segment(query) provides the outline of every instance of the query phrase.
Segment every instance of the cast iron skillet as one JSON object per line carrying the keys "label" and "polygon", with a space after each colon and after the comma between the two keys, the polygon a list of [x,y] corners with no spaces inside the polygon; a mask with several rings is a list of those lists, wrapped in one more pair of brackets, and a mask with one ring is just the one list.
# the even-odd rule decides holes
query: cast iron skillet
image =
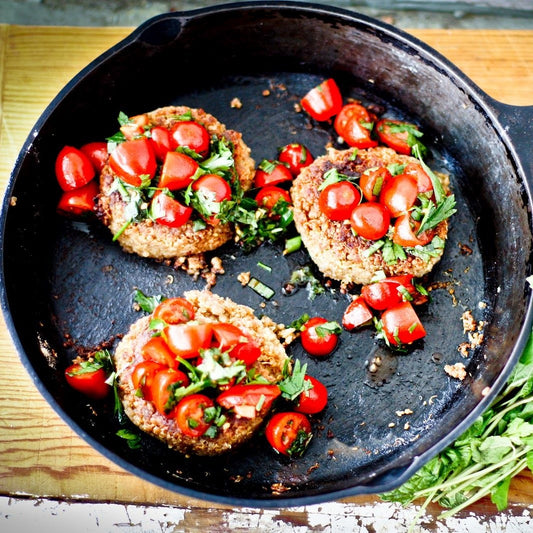
{"label": "cast iron skillet", "polygon": [[[343,496],[386,491],[400,484],[473,422],[502,386],[522,350],[531,327],[531,301],[527,283],[532,248],[530,187],[533,161],[527,143],[533,136],[533,108],[509,107],[492,100],[447,61],[419,41],[387,25],[347,11],[304,3],[253,2],[158,16],[150,20],[79,73],[52,102],[32,130],[17,161],[4,201],[2,216],[2,305],[14,342],[37,387],[68,424],[100,452],[124,468],[163,487],[189,495],[235,504],[274,506],[314,503]],[[229,127],[242,131],[256,161],[277,156],[276,147],[294,141],[304,142],[316,156],[324,152],[325,143],[335,140],[330,127],[313,124],[293,107],[307,90],[329,76],[336,78],[344,94],[384,108],[388,114],[420,123],[431,151],[430,165],[450,173],[459,209],[452,222],[446,254],[427,282],[442,282],[443,289],[432,291],[432,302],[419,312],[429,334],[406,355],[392,354],[376,340],[371,330],[342,335],[339,349],[325,361],[306,356],[297,342],[288,352],[309,365],[308,372],[322,380],[330,390],[328,409],[314,420],[315,436],[305,457],[291,462],[274,454],[261,436],[235,453],[217,458],[186,458],[145,435],[140,450],[132,450],[115,433],[119,429],[110,402],[90,404],[65,385],[62,372],[79,348],[91,348],[124,332],[141,315],[131,307],[135,286],[147,294],[177,295],[205,284],[165,265],[123,253],[101,226],[69,221],[54,214],[59,194],[53,174],[54,158],[62,147],[105,138],[117,130],[116,118],[120,110],[132,115],[174,103],[206,108]],[[339,321],[349,299],[334,284],[312,302],[304,288],[289,298],[280,289],[294,269],[310,262],[304,250],[284,257],[279,245],[266,245],[247,256],[231,245],[220,251],[226,270],[213,290],[286,324],[306,312]],[[460,317],[467,308],[484,324],[484,342],[464,361],[456,349],[466,339]],[[262,298],[236,281],[241,271],[250,271],[277,291],[274,299],[261,308]],[[468,377],[462,382],[447,377],[442,366],[460,361],[467,365]],[[379,354],[383,363],[377,375],[367,372],[368,360]],[[271,274],[257,267],[259,261],[274,267]],[[235,96],[243,102],[241,110],[229,106]],[[404,409],[412,409],[413,415],[397,416]]]}

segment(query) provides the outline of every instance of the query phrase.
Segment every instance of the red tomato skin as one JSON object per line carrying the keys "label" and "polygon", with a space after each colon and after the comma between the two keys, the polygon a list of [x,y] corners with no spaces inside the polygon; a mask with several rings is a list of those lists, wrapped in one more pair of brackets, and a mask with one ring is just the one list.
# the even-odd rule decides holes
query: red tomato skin
{"label": "red tomato skin", "polygon": [[423,193],[433,191],[433,185],[431,179],[428,175],[423,169],[422,166],[416,163],[408,163],[402,173],[413,176],[417,181],[418,192]]}
{"label": "red tomato skin", "polygon": [[170,227],[181,227],[189,221],[193,211],[192,207],[185,206],[175,199],[165,194],[161,191],[157,191],[154,195],[151,206],[152,212],[157,223]]}
{"label": "red tomato skin", "polygon": [[170,416],[171,410],[166,409],[166,405],[170,397],[170,392],[169,388],[172,384],[180,382],[180,386],[186,387],[189,383],[189,379],[186,374],[179,370],[168,368],[164,368],[164,369],[154,374],[150,386],[150,395],[157,411],[166,416]]}
{"label": "red tomato skin", "polygon": [[376,310],[382,311],[403,301],[401,293],[397,291],[400,284],[383,280],[369,285],[363,286],[361,290],[361,295],[369,306]]}
{"label": "red tomato skin", "polygon": [[300,104],[305,111],[314,119],[318,121],[325,121],[338,113],[342,107],[342,96],[336,82],[331,78],[325,80],[320,84],[312,89],[301,99]]}
{"label": "red tomato skin", "polygon": [[278,185],[284,182],[292,181],[293,176],[288,168],[281,163],[271,162],[275,165],[272,171],[268,172],[259,168],[256,171],[254,179],[254,183],[255,187],[260,188],[270,185]]}
{"label": "red tomato skin", "polygon": [[227,409],[234,409],[235,407],[250,406],[256,407],[260,401],[263,403],[259,412],[266,412],[271,406],[275,399],[281,395],[281,391],[277,385],[259,384],[261,385],[248,385],[238,384],[221,393],[215,400],[218,404]]}
{"label": "red tomato skin", "polygon": [[212,328],[215,345],[222,351],[226,351],[247,339],[241,329],[231,323],[219,322],[221,323],[212,324]]}
{"label": "red tomato skin", "polygon": [[153,150],[158,161],[164,162],[167,153],[171,150],[171,141],[170,132],[167,128],[159,126],[155,126],[150,131],[151,135],[150,139]]}
{"label": "red tomato skin", "polygon": [[108,158],[107,143],[103,142],[92,142],[83,145],[80,149],[89,159],[94,168],[96,172],[101,172],[103,168],[107,162]]}
{"label": "red tomato skin", "polygon": [[353,184],[348,181],[340,181],[327,186],[320,192],[319,199],[319,207],[321,211],[329,220],[340,221],[349,219],[353,210],[359,203],[361,199],[361,195],[359,191]]}
{"label": "red tomato skin", "polygon": [[304,379],[310,382],[313,386],[312,388],[304,392],[299,396],[295,411],[306,414],[315,414],[321,412],[326,407],[328,400],[328,394],[327,389],[319,380],[312,377],[313,376],[306,375]]}
{"label": "red tomato skin", "polygon": [[386,206],[393,218],[396,218],[409,210],[417,200],[418,190],[417,179],[410,175],[405,174],[401,174],[395,176],[385,184],[380,195],[379,201]]}
{"label": "red tomato skin", "polygon": [[268,185],[260,189],[255,198],[255,200],[259,206],[271,211],[279,200],[283,200],[289,204],[291,204],[291,200],[290,195],[286,190],[280,188],[280,187]]}
{"label": "red tomato skin", "polygon": [[146,401],[153,401],[151,386],[154,376],[159,372],[166,369],[165,365],[152,361],[142,361],[135,366],[131,375],[132,383],[135,390],[141,389],[143,397]]}
{"label": "red tomato skin", "polygon": [[[416,236],[416,231],[420,224],[419,222],[411,220],[410,215],[407,213],[395,219],[394,231],[392,239],[394,243],[404,247],[413,247],[418,245],[423,246],[431,242],[434,235],[434,231],[426,231]],[[411,226],[411,223],[414,227],[414,230]]]}
{"label": "red tomato skin", "polygon": [[210,347],[213,333],[211,324],[195,324],[185,323],[183,324],[173,324],[166,327],[163,331],[163,335],[171,351],[177,356],[185,359],[197,357],[200,349],[206,349]]}
{"label": "red tomato skin", "polygon": [[371,310],[368,307],[364,299],[360,296],[351,301],[343,314],[342,323],[344,328],[350,331],[370,323],[373,317]]}
{"label": "red tomato skin", "polygon": [[147,360],[153,361],[174,369],[178,369],[178,363],[175,356],[170,349],[163,338],[160,335],[152,338],[141,348],[141,353],[144,359]]}
{"label": "red tomato skin", "polygon": [[97,400],[105,398],[109,393],[111,388],[106,382],[107,376],[102,367],[92,372],[77,373],[81,368],[79,364],[75,363],[66,368],[65,373],[65,377],[68,384],[73,388],[91,398]]}
{"label": "red tomato skin", "polygon": [[261,356],[261,348],[257,345],[255,341],[249,339],[249,341],[240,343],[234,346],[234,347],[230,352],[230,356],[234,359],[243,361],[248,368]]}
{"label": "red tomato skin", "polygon": [[199,165],[194,159],[187,155],[179,152],[171,152],[166,153],[159,184],[159,188],[167,188],[170,190],[176,190],[186,188],[192,183],[192,179],[196,172]]}
{"label": "red tomato skin", "polygon": [[336,346],[338,341],[338,335],[326,333],[322,338],[316,333],[316,327],[324,324],[328,322],[327,320],[321,317],[313,317],[304,324],[301,334],[301,343],[304,349],[311,355],[319,357],[326,356],[332,353]]}
{"label": "red tomato skin", "polygon": [[141,115],[137,115],[129,118],[129,123],[122,125],[120,129],[124,136],[128,140],[132,140],[144,134],[145,131],[144,126],[146,126],[150,123],[148,117],[145,113]]}
{"label": "red tomato skin", "polygon": [[361,175],[359,184],[361,188],[363,195],[367,201],[372,202],[378,201],[379,195],[382,189],[385,185],[392,177],[390,171],[385,167],[381,167],[376,169],[364,171]]}
{"label": "red tomato skin", "polygon": [[57,207],[57,211],[63,214],[68,214],[76,216],[79,216],[85,213],[93,212],[95,207],[95,198],[99,192],[99,188],[97,182],[93,180],[87,184],[77,189],[69,191],[64,191],[60,199]]}
{"label": "red tomato skin", "polygon": [[281,148],[278,157],[279,161],[287,165],[292,175],[295,177],[299,174],[300,170],[305,167],[310,165],[314,160],[314,158],[308,148],[301,144],[297,143],[292,143]]}
{"label": "red tomato skin", "polygon": [[153,310],[153,318],[162,320],[168,324],[177,324],[187,322],[194,319],[195,315],[195,309],[192,303],[190,303],[187,299],[179,297],[165,299]]}
{"label": "red tomato skin", "polygon": [[214,196],[214,201],[219,202],[231,199],[231,188],[228,182],[220,176],[215,174],[207,174],[194,181],[192,188],[195,191],[203,191]]}
{"label": "red tomato skin", "polygon": [[409,344],[425,336],[426,332],[410,302],[402,302],[385,310],[381,316],[381,322],[387,338],[392,345]]}
{"label": "red tomato skin", "polygon": [[355,232],[362,237],[368,240],[377,240],[385,236],[389,228],[390,222],[390,215],[388,210],[383,204],[375,202],[363,202],[354,208],[351,214],[350,221],[352,227]]}
{"label": "red tomato skin", "polygon": [[362,125],[371,123],[371,117],[367,110],[360,104],[352,103],[346,105],[341,109],[334,122],[334,128],[337,133],[349,146],[363,149],[377,146],[378,142],[371,138],[371,131]]}
{"label": "red tomato skin", "polygon": [[95,175],[95,170],[89,158],[80,150],[71,146],[64,146],[56,158],[55,167],[55,174],[59,185],[63,191],[70,191],[82,187],[91,181]]}
{"label": "red tomato skin", "polygon": [[[213,400],[206,396],[201,394],[193,394],[182,399],[172,411],[170,416],[175,419],[181,432],[189,437],[198,438],[202,436],[212,424],[203,420],[205,409],[215,406]],[[196,427],[191,427],[189,423],[190,419],[194,420]]]}
{"label": "red tomato skin", "polygon": [[305,414],[297,412],[281,412],[273,415],[266,427],[265,434],[267,440],[274,450],[286,456],[290,456],[289,451],[299,431],[303,431],[309,435],[311,434],[311,425]]}
{"label": "red tomato skin", "polygon": [[187,147],[200,155],[205,157],[208,154],[210,145],[210,137],[206,128],[202,125],[193,121],[182,121],[175,123],[170,132],[171,140],[171,145],[173,150],[178,147]]}
{"label": "red tomato skin", "polygon": [[151,144],[147,138],[140,138],[120,143],[109,156],[109,164],[112,171],[124,181],[129,184],[136,187],[140,186],[142,182],[141,176],[148,176],[150,180],[154,177],[157,167],[156,159]]}
{"label": "red tomato skin", "polygon": [[391,133],[390,129],[390,125],[408,125],[413,127],[413,125],[402,121],[383,118],[376,123],[376,131],[379,139],[382,143],[395,150],[397,153],[405,155],[411,155],[411,147],[408,143],[408,131],[402,132]]}

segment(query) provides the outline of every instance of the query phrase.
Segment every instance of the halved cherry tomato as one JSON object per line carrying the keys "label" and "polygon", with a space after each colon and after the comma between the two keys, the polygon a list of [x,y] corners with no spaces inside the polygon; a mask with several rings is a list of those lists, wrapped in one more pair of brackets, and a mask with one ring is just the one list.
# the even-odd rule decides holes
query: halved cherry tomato
{"label": "halved cherry tomato", "polygon": [[179,121],[171,129],[171,139],[173,150],[177,147],[186,147],[205,157],[209,152],[210,138],[208,131],[203,125],[193,121]]}
{"label": "halved cherry tomato", "polygon": [[68,384],[73,388],[93,399],[104,399],[111,390],[111,386],[106,383],[107,376],[102,366],[90,371],[90,367],[86,368],[76,362],[65,369],[65,377]]}
{"label": "halved cherry tomato", "polygon": [[179,370],[170,368],[166,368],[154,374],[151,381],[149,394],[151,397],[155,407],[160,414],[168,415],[172,412],[173,406],[168,404],[171,397],[171,385],[177,384],[174,387],[186,387],[189,383],[189,379],[185,373]]}
{"label": "halved cherry tomato", "polygon": [[384,280],[361,287],[361,295],[364,299],[366,303],[374,309],[379,310],[384,310],[403,301],[403,297],[401,292],[399,292],[400,284],[398,283],[397,283]]}
{"label": "halved cherry tomato", "polygon": [[278,157],[279,161],[287,165],[292,175],[295,177],[299,174],[300,170],[305,167],[310,165],[314,160],[312,155],[308,148],[301,144],[297,143],[291,143],[281,148]]}
{"label": "halved cherry tomato", "polygon": [[55,166],[55,173],[59,186],[65,191],[69,191],[83,186],[90,182],[95,177],[95,170],[89,158],[80,150],[71,146],[65,146],[59,153],[56,159]]}
{"label": "halved cherry tomato", "polygon": [[420,227],[420,222],[412,220],[408,212],[407,213],[397,218],[394,227],[394,231],[392,239],[394,243],[404,247],[414,247],[418,245],[423,246],[430,242],[435,234],[434,230],[425,231],[420,234],[416,234],[417,229]]}
{"label": "halved cherry tomato", "polygon": [[151,136],[150,137],[151,144],[157,159],[162,162],[165,160],[166,155],[171,149],[171,141],[170,132],[167,128],[159,126],[151,128],[150,132]]}
{"label": "halved cherry tomato", "polygon": [[257,385],[244,385],[240,384],[234,386],[220,394],[216,400],[218,404],[227,409],[233,409],[236,414],[244,418],[254,418],[258,413],[267,411],[271,406],[273,402],[281,393],[280,388],[276,385],[261,384]]}
{"label": "halved cherry tomato", "polygon": [[321,191],[319,197],[319,208],[324,215],[331,220],[339,221],[349,219],[353,210],[359,203],[361,199],[361,195],[358,189],[350,182],[345,180],[330,184]]}
{"label": "halved cherry tomato", "polygon": [[274,450],[284,455],[292,457],[300,457],[305,452],[312,437],[311,426],[310,422],[303,413],[293,412],[281,412],[275,414],[268,423],[265,430],[265,435],[267,440]]}
{"label": "halved cherry tomato", "polygon": [[293,176],[287,166],[277,161],[263,160],[256,171],[254,181],[254,185],[259,188],[268,185],[277,185],[284,182],[292,181]]}
{"label": "halved cherry tomato", "polygon": [[312,386],[312,388],[301,393],[298,399],[295,409],[298,412],[308,414],[315,414],[323,410],[327,404],[328,396],[327,388],[317,379],[313,378],[312,376],[306,375],[304,380],[310,382]]}
{"label": "halved cherry tomato", "polygon": [[247,341],[247,338],[241,330],[236,326],[230,323],[220,322],[212,325],[213,335],[215,340],[215,344],[221,351],[225,351],[244,341]]}
{"label": "halved cherry tomato", "polygon": [[230,355],[233,359],[242,361],[249,368],[261,355],[261,349],[259,345],[253,340],[248,340],[247,342],[243,342],[238,344],[230,351]]}
{"label": "halved cherry tomato", "polygon": [[147,343],[142,346],[141,353],[145,360],[150,360],[175,369],[179,366],[175,356],[170,349],[164,339],[160,336],[154,336]]}
{"label": "halved cherry tomato", "polygon": [[351,301],[343,314],[342,323],[343,327],[349,331],[368,324],[372,321],[373,315],[363,298],[360,296]]}
{"label": "halved cherry tomato", "polygon": [[73,190],[63,192],[57,207],[58,212],[78,216],[84,213],[91,212],[94,210],[95,204],[94,198],[95,199],[99,192],[98,184],[93,180],[84,186]]}
{"label": "halved cherry tomato", "polygon": [[161,174],[159,185],[160,188],[167,188],[170,190],[174,190],[186,188],[191,183],[199,165],[194,159],[187,155],[179,152],[173,152],[171,151],[166,154]]}
{"label": "halved cherry tomato", "polygon": [[385,310],[381,316],[381,321],[383,330],[388,340],[392,345],[409,344],[425,336],[426,332],[420,320],[410,302],[402,302]]}
{"label": "halved cherry tomato", "polygon": [[303,109],[314,119],[318,121],[325,121],[338,113],[342,107],[342,96],[336,82],[331,77],[312,89],[301,99],[300,103]]}
{"label": "halved cherry tomato", "polygon": [[206,349],[210,347],[213,333],[212,328],[212,324],[208,323],[201,324],[186,323],[182,324],[172,324],[166,327],[163,331],[163,335],[166,340],[169,347],[175,355],[185,359],[199,356],[199,349]]}
{"label": "halved cherry tomato", "polygon": [[145,131],[144,126],[147,126],[149,123],[149,119],[147,114],[137,115],[138,116],[129,117],[129,122],[121,126],[120,129],[124,136],[128,140],[132,140],[144,134]]}
{"label": "halved cherry tomato", "polygon": [[135,390],[140,390],[144,399],[151,402],[153,399],[151,390],[151,386],[154,376],[159,372],[166,369],[165,365],[152,361],[142,361],[135,366],[131,375],[132,383]]}
{"label": "halved cherry tomato", "polygon": [[186,435],[192,437],[202,437],[211,425],[211,422],[206,421],[205,416],[205,410],[214,406],[213,400],[206,396],[201,394],[193,394],[182,399],[175,408],[172,414],[176,421],[181,432]]}
{"label": "halved cherry tomato", "polygon": [[388,210],[383,204],[375,202],[363,202],[354,208],[351,214],[350,220],[351,226],[356,233],[362,237],[369,240],[377,240],[385,236],[389,228],[390,222],[390,215]]}
{"label": "halved cherry tomato", "polygon": [[[192,183],[192,189],[210,202],[220,203],[231,199],[231,188],[228,182],[220,176],[216,174],[207,174]],[[213,213],[213,216],[208,217],[207,220],[210,224],[215,225],[219,223],[219,219],[216,218],[216,213]]]}
{"label": "halved cherry tomato", "polygon": [[393,177],[382,188],[379,201],[386,206],[393,218],[396,218],[409,210],[413,206],[417,199],[418,189],[417,181],[413,176],[405,174],[400,174]]}
{"label": "halved cherry tomato", "polygon": [[[338,340],[337,334],[321,330],[320,327],[329,322],[325,318],[319,317],[313,317],[305,323],[301,332],[301,342],[304,349],[310,354],[316,356],[325,356],[330,354],[336,347]],[[317,332],[317,327],[319,328]]]}
{"label": "halved cherry tomato", "polygon": [[433,185],[431,179],[428,175],[423,169],[422,166],[416,163],[408,163],[405,167],[403,173],[409,175],[413,176],[417,180],[418,192],[421,193],[426,192],[433,191]]}
{"label": "halved cherry tomato", "polygon": [[178,227],[182,226],[189,221],[193,211],[191,207],[185,206],[175,199],[161,191],[157,191],[154,195],[151,205],[151,209],[152,215],[156,221],[160,224],[171,227]]}
{"label": "halved cherry tomato", "polygon": [[410,155],[411,153],[411,149],[409,130],[413,129],[418,130],[417,126],[406,122],[384,118],[376,123],[376,132],[381,142],[393,149],[399,154]]}
{"label": "halved cherry tomato", "polygon": [[377,146],[377,141],[371,138],[371,132],[373,125],[371,116],[366,108],[360,104],[352,103],[344,106],[337,116],[334,123],[334,128],[338,135],[350,146],[363,149]]}
{"label": "halved cherry tomato", "polygon": [[80,150],[88,157],[92,164],[94,168],[97,172],[101,172],[106,163],[108,158],[107,143],[103,142],[92,142],[81,146]]}
{"label": "halved cherry tomato", "polygon": [[194,319],[195,315],[195,310],[193,304],[186,299],[179,297],[169,298],[162,301],[153,311],[153,318],[162,320],[168,324],[175,324],[187,322]]}
{"label": "halved cherry tomato", "polygon": [[255,200],[260,208],[261,207],[266,209],[270,212],[278,202],[278,201],[282,200],[290,204],[291,200],[289,193],[287,191],[276,186],[272,186],[268,185],[260,189],[255,198]]}
{"label": "halved cherry tomato", "polygon": [[371,202],[376,202],[378,199],[382,189],[387,182],[392,178],[390,171],[385,167],[381,167],[374,169],[368,169],[361,174],[359,184],[365,198],[367,200]]}
{"label": "halved cherry tomato", "polygon": [[154,177],[157,167],[155,155],[148,138],[143,138],[123,142],[116,147],[109,157],[109,163],[111,170],[127,183],[136,187],[140,186],[144,177],[148,177],[150,180]]}

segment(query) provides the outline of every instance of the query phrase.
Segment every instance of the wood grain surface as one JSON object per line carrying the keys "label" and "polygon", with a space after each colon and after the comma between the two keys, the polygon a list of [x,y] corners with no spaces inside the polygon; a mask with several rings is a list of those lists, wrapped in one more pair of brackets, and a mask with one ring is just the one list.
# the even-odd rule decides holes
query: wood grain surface
{"label": "wood grain surface", "polygon": [[[69,500],[98,501],[174,505],[196,510],[196,517],[204,516],[203,524],[214,523],[219,519],[214,511],[225,512],[226,507],[187,498],[159,488],[124,471],[93,450],[71,430],[44,400],[21,364],[3,321],[0,325],[0,495],[17,496],[42,496]],[[82,28],[28,27],[0,25],[0,186],[3,191],[20,148],[43,109],[72,76],[97,56],[129,33],[129,28]],[[491,96],[503,102],[516,105],[533,105],[533,31],[437,30],[417,30],[412,33],[451,60]],[[525,472],[512,482],[508,515],[519,514],[533,503],[533,478]],[[375,496],[362,496],[337,502],[336,512],[348,512],[353,505],[370,509],[379,502]],[[482,521],[497,514],[488,500],[483,500],[464,513],[474,513]],[[279,514],[299,522],[307,520],[300,511],[285,510]],[[430,508],[430,516],[438,514],[438,508]]]}

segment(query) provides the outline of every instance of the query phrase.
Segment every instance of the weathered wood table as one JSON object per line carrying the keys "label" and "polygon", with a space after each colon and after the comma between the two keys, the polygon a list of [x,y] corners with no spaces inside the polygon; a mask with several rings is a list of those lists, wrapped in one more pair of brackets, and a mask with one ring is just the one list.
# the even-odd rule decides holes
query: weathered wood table
{"label": "weathered wood table", "polygon": [[[184,497],[155,486],[124,471],[91,448],[68,427],[40,395],[18,358],[4,323],[0,323],[0,531],[19,531],[23,513],[53,514],[59,521],[75,508],[86,520],[76,531],[91,531],[91,525],[110,531],[109,523],[128,531],[263,531],[269,529],[282,531],[403,531],[417,512],[414,506],[404,510],[398,505],[381,502],[378,497],[365,496],[314,506],[275,510],[237,509]],[[34,123],[44,108],[69,79],[94,58],[128,34],[129,28],[101,28],[31,27],[0,25],[0,187],[4,189],[17,154]],[[461,30],[417,30],[412,33],[445,55],[494,98],[510,104],[533,105],[533,31]],[[444,523],[437,520],[438,508],[432,506],[420,524],[423,531],[533,531],[533,476],[523,473],[512,482],[508,511],[499,514],[487,498]]]}

